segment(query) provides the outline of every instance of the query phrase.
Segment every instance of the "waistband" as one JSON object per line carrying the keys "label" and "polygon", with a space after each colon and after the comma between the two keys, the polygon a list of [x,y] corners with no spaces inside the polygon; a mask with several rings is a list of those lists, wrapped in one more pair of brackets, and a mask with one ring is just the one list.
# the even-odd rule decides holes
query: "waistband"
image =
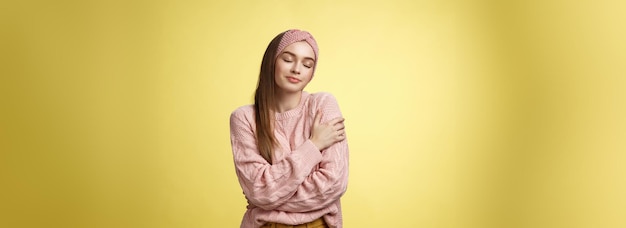
{"label": "waistband", "polygon": [[263,228],[326,228],[327,226],[323,218],[319,218],[311,222],[299,225],[287,225],[279,223],[269,222],[260,227]]}

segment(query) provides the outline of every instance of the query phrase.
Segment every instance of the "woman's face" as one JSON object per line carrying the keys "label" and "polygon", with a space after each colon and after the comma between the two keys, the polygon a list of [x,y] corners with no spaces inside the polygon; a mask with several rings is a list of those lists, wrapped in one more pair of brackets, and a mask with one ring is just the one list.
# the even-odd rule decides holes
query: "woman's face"
{"label": "woman's face", "polygon": [[300,41],[289,45],[283,49],[283,51],[277,56],[275,67],[275,82],[279,91],[289,93],[302,91],[312,78],[313,70],[316,63],[314,51],[310,45],[304,41]]}

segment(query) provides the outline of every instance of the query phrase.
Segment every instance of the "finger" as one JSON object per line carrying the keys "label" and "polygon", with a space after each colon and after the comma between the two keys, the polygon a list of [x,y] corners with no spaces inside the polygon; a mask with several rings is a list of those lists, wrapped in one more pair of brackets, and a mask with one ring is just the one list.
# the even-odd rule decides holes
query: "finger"
{"label": "finger", "polygon": [[336,130],[341,130],[345,128],[343,123],[338,123],[332,126],[332,128],[333,130],[338,131]]}
{"label": "finger", "polygon": [[335,118],[331,120],[328,122],[326,123],[330,125],[334,125],[336,124],[344,121],[345,119],[341,117],[336,117],[338,118]]}
{"label": "finger", "polygon": [[334,126],[338,129],[336,130],[343,130],[345,128],[345,124],[344,126],[343,122],[339,123]]}
{"label": "finger", "polygon": [[336,138],[337,141],[340,141],[345,139],[346,138],[345,133],[338,135]]}
{"label": "finger", "polygon": [[343,130],[338,130],[337,133],[338,136],[342,136],[345,135],[345,131]]}
{"label": "finger", "polygon": [[321,117],[321,112],[319,111],[317,111],[314,118],[314,124],[316,125],[320,123]]}

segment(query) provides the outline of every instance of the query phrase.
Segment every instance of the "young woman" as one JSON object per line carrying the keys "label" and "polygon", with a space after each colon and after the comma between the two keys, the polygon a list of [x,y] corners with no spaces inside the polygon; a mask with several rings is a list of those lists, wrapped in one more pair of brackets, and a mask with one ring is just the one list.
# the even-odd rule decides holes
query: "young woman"
{"label": "young woman", "polygon": [[314,93],[310,94],[303,90],[313,77],[318,59],[318,46],[312,35],[308,32],[294,29],[281,33],[272,40],[266,50],[262,62],[254,104],[241,107],[235,110],[230,116],[230,133],[233,156],[238,179],[248,203],[247,209],[241,224],[241,228],[276,227],[342,227],[342,216],[340,197],[346,192],[348,176],[348,147],[344,130],[343,119],[336,100],[330,93]]}

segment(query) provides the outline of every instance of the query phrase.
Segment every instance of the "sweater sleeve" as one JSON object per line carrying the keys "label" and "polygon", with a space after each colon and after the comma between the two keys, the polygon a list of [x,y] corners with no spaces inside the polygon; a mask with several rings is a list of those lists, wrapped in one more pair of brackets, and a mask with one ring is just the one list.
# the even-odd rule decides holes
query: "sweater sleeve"
{"label": "sweater sleeve", "polygon": [[310,141],[299,147],[296,151],[275,164],[270,164],[259,154],[256,143],[256,138],[253,132],[254,122],[249,120],[254,118],[253,115],[247,115],[241,110],[237,110],[231,114],[230,121],[231,143],[236,172],[239,182],[248,201],[252,204],[266,210],[272,210],[283,203],[294,195],[298,187],[307,177],[311,171],[321,160],[321,155],[319,151]]}
{"label": "sweater sleeve", "polygon": [[[322,209],[337,201],[345,192],[347,188],[348,178],[349,151],[347,141],[345,139],[332,145],[328,148],[322,151],[322,160],[319,164],[319,168],[310,173],[298,188],[294,195],[287,201],[275,210],[294,212],[304,212]],[[323,122],[329,121],[335,118],[342,116],[335,98],[329,94],[322,94],[317,109],[321,109],[323,116],[321,120]]]}

